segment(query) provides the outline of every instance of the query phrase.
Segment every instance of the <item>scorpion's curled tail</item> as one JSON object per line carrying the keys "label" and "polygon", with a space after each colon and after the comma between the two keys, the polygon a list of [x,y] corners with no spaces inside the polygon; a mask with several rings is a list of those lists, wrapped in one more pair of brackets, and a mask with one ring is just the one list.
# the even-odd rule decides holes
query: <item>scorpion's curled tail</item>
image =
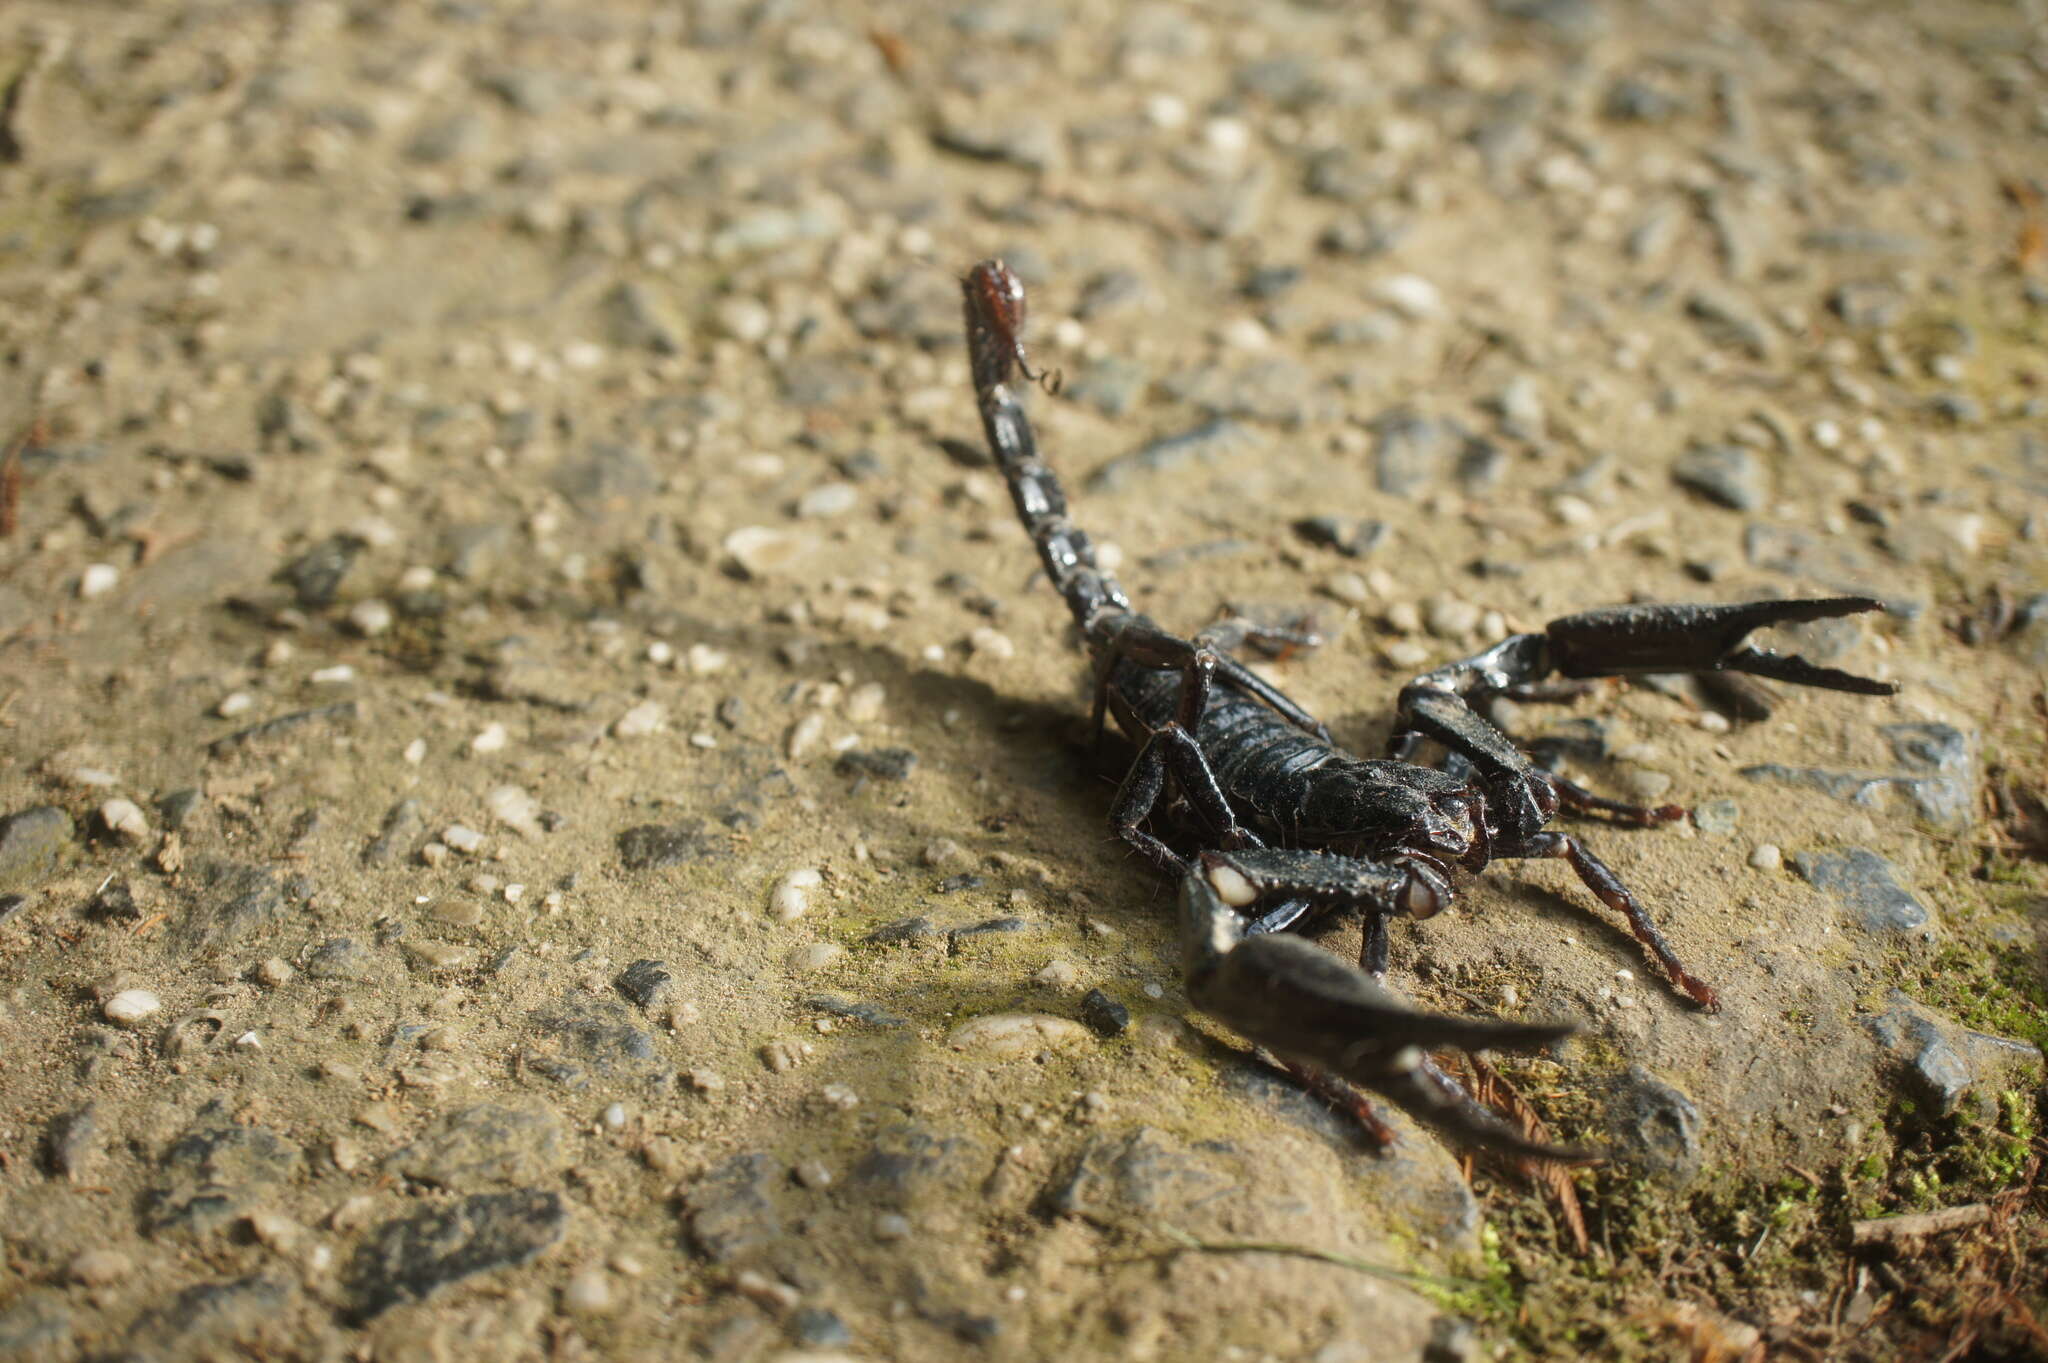
{"label": "scorpion's curled tail", "polygon": [[1003,261],[992,259],[976,264],[962,280],[968,354],[983,426],[991,451],[1006,478],[1019,518],[1038,549],[1045,571],[1085,634],[1105,610],[1130,611],[1130,604],[1116,581],[1098,566],[1091,540],[1068,519],[1065,495],[1056,475],[1038,454],[1034,432],[1011,383],[1013,372],[1028,380],[1039,377],[1029,369],[1021,339],[1026,304],[1021,283]]}

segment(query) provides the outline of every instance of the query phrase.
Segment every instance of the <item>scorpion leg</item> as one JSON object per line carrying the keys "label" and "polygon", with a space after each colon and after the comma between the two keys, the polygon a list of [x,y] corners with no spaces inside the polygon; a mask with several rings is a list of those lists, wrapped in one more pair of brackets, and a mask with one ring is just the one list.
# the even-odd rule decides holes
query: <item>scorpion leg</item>
{"label": "scorpion leg", "polygon": [[1429,1049],[1542,1048],[1570,1035],[1571,1026],[1462,1018],[1416,1011],[1369,975],[1295,936],[1247,933],[1241,910],[1266,893],[1373,905],[1381,912],[1435,910],[1447,888],[1435,873],[1416,864],[1380,864],[1313,852],[1263,849],[1229,854],[1206,853],[1180,884],[1185,984],[1196,1006],[1284,1060],[1376,1091],[1466,1144],[1496,1152],[1566,1160],[1585,1159],[1583,1154],[1529,1141],[1476,1101],[1424,1053]]}
{"label": "scorpion leg", "polygon": [[1546,830],[1518,848],[1500,849],[1497,854],[1509,858],[1532,858],[1553,857],[1567,861],[1584,885],[1608,906],[1624,915],[1632,932],[1663,967],[1673,984],[1710,1011],[1719,1010],[1718,992],[1687,970],[1653,921],[1614,872],[1569,834]]}
{"label": "scorpion leg", "polygon": [[1182,679],[1177,709],[1177,720],[1192,733],[1197,730],[1216,679],[1266,704],[1297,727],[1328,742],[1328,730],[1291,698],[1227,653],[1227,635],[1205,630],[1190,640],[1168,632],[1140,615],[1114,616],[1104,637],[1091,641],[1096,655],[1096,691],[1090,724],[1098,741],[1102,734],[1116,667],[1125,661],[1145,668],[1179,671]]}
{"label": "scorpion leg", "polygon": [[1258,838],[1237,821],[1201,749],[1185,728],[1175,721],[1150,733],[1112,802],[1110,818],[1113,832],[1170,877],[1184,874],[1188,865],[1159,839],[1141,827],[1161,798],[1169,770],[1196,815],[1208,826],[1219,845],[1231,849],[1258,846]]}

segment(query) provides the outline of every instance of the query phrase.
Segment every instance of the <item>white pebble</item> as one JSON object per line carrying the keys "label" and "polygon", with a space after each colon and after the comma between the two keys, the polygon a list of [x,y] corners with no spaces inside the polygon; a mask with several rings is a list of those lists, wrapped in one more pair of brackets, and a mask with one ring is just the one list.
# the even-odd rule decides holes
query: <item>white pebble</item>
{"label": "white pebble", "polygon": [[721,331],[727,336],[745,343],[754,343],[766,338],[773,326],[773,318],[768,308],[757,300],[744,297],[731,297],[721,301],[715,309],[715,318]]}
{"label": "white pebble", "polygon": [[118,568],[110,564],[96,563],[88,566],[83,572],[78,587],[78,596],[88,599],[98,597],[110,591],[117,585],[120,575]]}
{"label": "white pebble", "polygon": [[525,837],[538,837],[543,830],[539,820],[540,809],[538,800],[530,793],[517,785],[505,784],[494,787],[486,796],[486,805],[493,816]]}
{"label": "white pebble", "polygon": [[708,676],[724,670],[729,663],[729,655],[723,650],[701,643],[690,646],[687,653],[688,670],[695,676]]}
{"label": "white pebble", "polygon": [[844,715],[852,722],[864,724],[873,722],[881,717],[886,699],[886,689],[879,683],[870,682],[856,687],[848,694],[844,707]]}
{"label": "white pebble", "polygon": [[622,738],[642,737],[656,733],[663,727],[666,719],[665,707],[650,699],[631,708],[613,725],[612,732],[615,737]]}
{"label": "white pebble", "polygon": [[449,826],[442,834],[441,841],[447,846],[466,855],[473,855],[480,851],[486,839],[483,834],[466,826],[458,824]]}
{"label": "white pebble", "polygon": [[664,640],[656,640],[649,643],[645,655],[648,661],[659,666],[667,666],[673,663],[676,656],[674,648]]}
{"label": "white pebble", "polygon": [[823,736],[826,725],[825,715],[814,712],[806,715],[791,726],[786,742],[786,755],[792,760],[797,760],[816,747]]}
{"label": "white pebble", "polygon": [[1158,93],[1147,97],[1144,104],[1145,116],[1155,127],[1164,130],[1173,130],[1185,126],[1189,116],[1187,103],[1178,96],[1167,93]]}
{"label": "white pebble", "polygon": [[161,1000],[155,993],[142,989],[129,989],[117,993],[105,1001],[102,1007],[103,1017],[120,1027],[135,1028],[161,1009]]}
{"label": "white pebble", "polygon": [[821,1088],[818,1097],[827,1106],[840,1111],[850,1111],[859,1105],[860,1100],[855,1090],[842,1083],[828,1083]]}
{"label": "white pebble", "polygon": [[580,1271],[571,1278],[563,1290],[563,1308],[570,1314],[590,1316],[608,1314],[616,1307],[608,1276],[603,1270],[593,1268]]}
{"label": "white pebble", "polygon": [[1383,281],[1374,292],[1375,299],[1394,308],[1412,319],[1423,320],[1440,315],[1443,310],[1441,294],[1434,284],[1418,275],[1402,274]]}
{"label": "white pebble", "polygon": [[816,537],[801,532],[756,526],[738,528],[728,534],[722,544],[723,549],[749,578],[760,578],[790,568],[811,554],[819,546]]}
{"label": "white pebble", "polygon": [[810,905],[810,891],[823,884],[822,874],[814,868],[802,868],[788,873],[778,882],[771,896],[771,907],[775,916],[782,921],[793,921],[808,912]]}
{"label": "white pebble", "polygon": [[501,895],[508,904],[515,904],[522,900],[526,892],[526,885],[515,882],[505,885]]}
{"label": "white pebble", "polygon": [[1264,350],[1271,345],[1272,337],[1268,329],[1256,320],[1248,317],[1238,317],[1225,324],[1219,338],[1226,347],[1237,350],[1252,351]]}
{"label": "white pebble", "polygon": [[996,661],[1006,661],[1014,658],[1016,651],[1014,643],[1008,636],[991,627],[983,626],[972,631],[969,637],[969,646],[975,655],[988,657]]}
{"label": "white pebble", "polygon": [[839,516],[853,510],[858,505],[858,493],[854,486],[845,482],[831,482],[812,489],[799,500],[797,514],[804,518],[822,518]]}
{"label": "white pebble", "polygon": [[473,752],[479,754],[489,754],[503,750],[509,742],[509,735],[505,725],[497,722],[489,724],[472,739],[470,746]]}
{"label": "white pebble", "polygon": [[232,718],[248,712],[254,705],[253,697],[246,692],[236,691],[219,700],[215,708],[216,715],[223,718]]}
{"label": "white pebble", "polygon": [[137,842],[147,837],[149,832],[148,822],[141,808],[132,801],[124,798],[115,798],[104,803],[99,811],[102,822],[109,831],[130,842]]}
{"label": "white pebble", "polygon": [[1782,850],[1775,844],[1763,843],[1756,846],[1749,855],[1748,864],[1751,868],[1764,872],[1772,872],[1780,869],[1782,862]]}
{"label": "white pebble", "polygon": [[403,760],[411,765],[418,765],[423,761],[427,751],[427,745],[424,739],[416,738],[407,744],[402,753]]}
{"label": "white pebble", "polygon": [[375,637],[386,633],[392,628],[395,618],[392,608],[382,600],[370,599],[356,603],[348,613],[348,622],[352,628],[365,637]]}
{"label": "white pebble", "polygon": [[315,684],[328,685],[338,685],[350,683],[355,679],[356,674],[352,664],[340,664],[319,669],[310,674],[309,680]]}
{"label": "white pebble", "polygon": [[1086,1041],[1091,1033],[1076,1021],[1047,1014],[1017,1013],[997,1013],[974,1018],[954,1028],[946,1040],[954,1050],[973,1051],[995,1059],[1017,1058],[1064,1045]]}
{"label": "white pebble", "polygon": [[1059,989],[1070,989],[1078,982],[1080,975],[1078,968],[1070,962],[1055,958],[1033,976],[1034,982],[1042,986]]}

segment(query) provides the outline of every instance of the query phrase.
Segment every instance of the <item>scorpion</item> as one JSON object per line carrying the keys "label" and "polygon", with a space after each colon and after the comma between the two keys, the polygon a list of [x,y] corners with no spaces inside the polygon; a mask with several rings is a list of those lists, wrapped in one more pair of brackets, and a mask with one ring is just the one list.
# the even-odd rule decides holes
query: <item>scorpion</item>
{"label": "scorpion", "polygon": [[[1138,749],[1109,810],[1113,833],[1178,887],[1183,983],[1194,1006],[1270,1053],[1316,1091],[1348,1108],[1382,1147],[1394,1139],[1360,1089],[1378,1093],[1461,1144],[1502,1155],[1579,1160],[1596,1157],[1530,1140],[1477,1100],[1428,1054],[1434,1050],[1547,1049],[1575,1031],[1570,1023],[1469,1018],[1416,1010],[1385,984],[1391,917],[1429,918],[1454,902],[1453,867],[1476,873],[1498,859],[1560,858],[1596,898],[1621,916],[1676,990],[1707,1011],[1719,1008],[1717,991],[1687,968],[1633,894],[1576,836],[1547,827],[1560,812],[1604,815],[1622,825],[1651,826],[1686,818],[1679,806],[1641,807],[1607,799],[1534,765],[1477,707],[1496,697],[1551,699],[1571,683],[1630,674],[1727,671],[1873,697],[1895,694],[1897,686],[1744,644],[1752,630],[1883,609],[1878,599],[1854,596],[1722,604],[1633,604],[1572,614],[1420,675],[1401,688],[1385,757],[1360,758],[1335,745],[1321,722],[1231,654],[1242,641],[1267,646],[1315,642],[1301,633],[1225,622],[1188,637],[1170,633],[1136,610],[1068,513],[1063,487],[1039,450],[1015,377],[1052,387],[1056,379],[1030,366],[1022,339],[1027,305],[1021,281],[1000,259],[979,262],[962,278],[968,359],[985,438],[1050,583],[1065,601],[1093,665],[1095,734],[1110,716]],[[1363,915],[1358,967],[1294,935],[1344,911]],[[1200,845],[1186,856],[1154,830],[1165,821]],[[1411,760],[1432,740],[1444,753],[1436,767]]]}

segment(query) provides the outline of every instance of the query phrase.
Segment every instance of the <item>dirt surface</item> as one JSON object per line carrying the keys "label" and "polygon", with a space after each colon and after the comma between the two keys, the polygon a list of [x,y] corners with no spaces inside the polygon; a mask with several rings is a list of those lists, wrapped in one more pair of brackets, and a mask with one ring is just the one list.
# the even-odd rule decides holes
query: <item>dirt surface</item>
{"label": "dirt surface", "polygon": [[[1505,1356],[1870,1356],[2044,1347],[2037,1126],[2045,991],[2042,669],[2048,661],[2048,221],[2040,201],[2048,52],[2040,5],[1633,7],[1555,0],[1389,7],[959,5],[16,3],[0,23],[0,813],[0,1358],[1459,1359]],[[1579,1023],[1559,1053],[1501,1067],[1556,1132],[1615,1154],[1568,1193],[1460,1158],[1397,1110],[1390,1152],[1267,1068],[1184,998],[1168,890],[1105,832],[1120,750],[1089,748],[1086,667],[980,443],[960,342],[958,274],[996,253],[1031,289],[1033,353],[1064,380],[1031,408],[1076,512],[1148,614],[1191,631],[1226,609],[1318,626],[1324,647],[1259,666],[1359,752],[1377,752],[1403,679],[1556,616],[1608,602],[1869,593],[1889,608],[1771,641],[1903,688],[1889,701],[1780,688],[1767,706],[1675,678],[1492,714],[1548,763],[1609,795],[1696,810],[1675,828],[1583,830],[1727,1005],[1694,1009],[1559,863],[1507,863],[1463,880],[1456,909],[1395,932],[1393,982],[1433,1009]],[[1891,1231],[1853,1250],[1851,1222],[1960,1204],[1989,1209],[1932,1261]]]}

